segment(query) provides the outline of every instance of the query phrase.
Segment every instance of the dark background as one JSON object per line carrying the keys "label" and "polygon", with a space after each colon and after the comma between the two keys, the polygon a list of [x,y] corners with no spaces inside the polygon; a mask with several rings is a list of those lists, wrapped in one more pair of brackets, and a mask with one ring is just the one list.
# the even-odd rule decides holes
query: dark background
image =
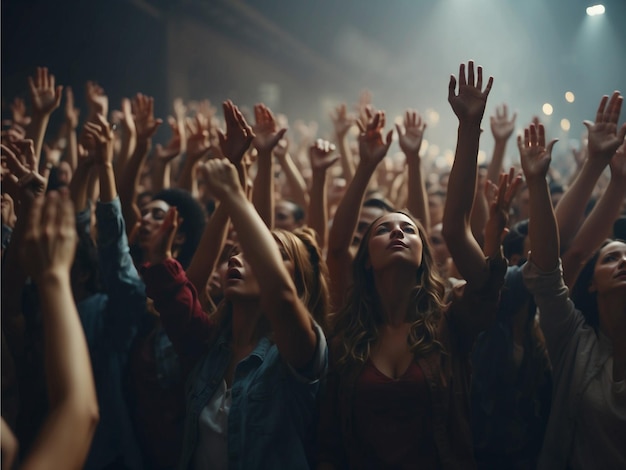
{"label": "dark background", "polygon": [[[626,92],[626,0],[607,0],[603,17],[587,17],[585,0],[389,0],[384,2],[368,0],[182,0],[30,1],[6,0],[1,3],[2,25],[2,97],[4,105],[16,95],[26,97],[26,78],[39,65],[48,65],[60,84],[74,86],[79,106],[83,104],[82,90],[87,79],[97,80],[110,96],[110,109],[118,108],[120,99],[140,91],[155,97],[157,117],[169,115],[173,97],[189,99],[209,98],[215,105],[228,97],[248,108],[260,100],[291,118],[319,119],[322,135],[329,130],[328,111],[342,100],[354,105],[362,88],[373,91],[375,105],[387,110],[392,119],[410,106],[428,117],[432,156],[449,156],[455,142],[455,119],[446,101],[449,75],[458,73],[458,63],[473,58],[496,78],[486,113],[492,113],[497,104],[507,102],[519,112],[518,129],[536,115],[542,116],[550,134],[573,144],[581,135],[583,119],[593,119],[599,98],[617,89]],[[547,117],[540,112],[544,102],[554,105],[554,115]],[[571,104],[564,101],[564,91],[574,91],[577,100]],[[565,133],[559,125],[562,118],[571,120],[571,130]],[[559,144],[562,152],[569,146]]]}

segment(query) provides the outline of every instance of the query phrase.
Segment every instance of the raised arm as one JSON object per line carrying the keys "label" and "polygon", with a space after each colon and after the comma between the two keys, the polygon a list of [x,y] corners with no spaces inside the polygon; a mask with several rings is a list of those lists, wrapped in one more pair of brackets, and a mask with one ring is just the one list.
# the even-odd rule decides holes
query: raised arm
{"label": "raised arm", "polygon": [[563,272],[565,285],[573,287],[582,268],[591,255],[595,252],[605,239],[610,237],[614,221],[619,215],[626,196],[626,140],[619,148],[610,161],[611,177],[609,184],[578,232],[569,248],[563,256]]}
{"label": "raised arm", "polygon": [[541,123],[537,128],[534,124],[524,130],[524,137],[518,136],[518,146],[522,167],[529,190],[530,208],[529,236],[531,248],[531,254],[529,258],[542,272],[552,272],[559,264],[559,234],[556,219],[552,205],[546,176],[551,162],[551,152],[556,140],[552,141],[546,145],[545,130]]}
{"label": "raised arm", "polygon": [[357,121],[360,129],[359,144],[360,159],[353,178],[337,208],[330,231],[328,241],[327,264],[329,269],[331,297],[332,304],[336,309],[341,306],[347,290],[350,280],[349,276],[352,260],[350,253],[350,246],[353,239],[365,193],[370,180],[377,166],[387,153],[392,141],[392,130],[388,132],[384,140],[382,134],[385,124],[385,114],[382,110],[374,112],[368,109],[368,122]]}
{"label": "raised arm", "polygon": [[166,146],[164,147],[159,144],[156,145],[153,154],[154,158],[152,172],[152,190],[155,194],[162,190],[170,187],[171,183],[171,162],[181,154],[182,148],[182,138],[176,119],[170,116],[168,120],[172,133],[170,140]]}
{"label": "raised arm", "polygon": [[208,125],[210,125],[208,119],[200,113],[195,116],[195,121],[191,121],[187,129],[186,157],[177,182],[178,187],[186,190],[191,193],[196,198],[198,194],[197,181],[195,175],[196,168],[203,158],[209,155],[211,144],[210,145]]}
{"label": "raised arm", "polygon": [[[187,269],[187,277],[200,295],[201,301],[205,305],[205,286],[211,274],[215,268],[224,244],[229,220],[226,207],[220,204],[211,217],[206,225],[202,236],[195,253]],[[241,159],[250,146],[254,135],[250,127],[237,107],[228,100],[223,105],[227,128],[226,135],[221,134],[220,141],[221,152],[226,155],[233,155],[229,160],[236,166],[241,166]],[[204,172],[207,179],[209,178],[206,165],[202,165],[200,171]]]}
{"label": "raised arm", "polygon": [[616,90],[611,97],[603,96],[597,111],[595,122],[585,121],[584,123],[588,130],[588,155],[576,179],[562,197],[556,209],[556,214],[562,246],[566,250],[578,229],[588,200],[599,178],[617,149],[622,143],[626,134],[626,123],[618,130],[618,121],[623,101],[623,97]]}
{"label": "raised arm", "polygon": [[208,182],[213,192],[227,208],[237,232],[239,241],[245,257],[254,272],[260,288],[262,310],[271,324],[276,344],[284,360],[295,368],[301,368],[308,364],[313,356],[317,341],[312,319],[306,307],[299,298],[295,286],[282,258],[275,240],[254,207],[247,199],[241,187],[235,167],[227,160],[215,160],[207,162],[209,177]]}
{"label": "raised arm", "polygon": [[311,201],[307,213],[308,221],[308,225],[316,231],[318,244],[323,252],[327,246],[328,233],[328,213],[327,200],[326,181],[327,169],[335,163],[339,157],[334,154],[335,150],[335,146],[327,141],[318,139],[314,145],[310,147],[309,156],[311,162],[312,174]]}
{"label": "raised arm", "polygon": [[163,120],[154,118],[154,102],[153,98],[140,94],[138,94],[133,101],[134,113],[134,117],[137,139],[135,150],[131,157],[124,167],[119,183],[120,200],[123,212],[127,230],[130,233],[140,219],[140,214],[139,209],[136,204],[136,192],[142,167],[150,149],[153,136]]}
{"label": "raised arm", "polygon": [[70,164],[73,172],[75,172],[78,166],[78,146],[76,130],[79,120],[80,110],[74,106],[74,96],[72,88],[68,86],[65,91],[66,97],[64,112],[65,110],[65,127],[67,142],[67,146],[64,157],[64,160]]}
{"label": "raised arm", "polygon": [[407,207],[413,216],[420,220],[426,229],[430,231],[430,214],[428,210],[428,203],[424,181],[421,169],[421,159],[419,153],[422,142],[426,124],[418,113],[408,109],[405,114],[404,123],[404,132],[399,124],[395,124],[398,134],[400,147],[406,158],[409,170],[408,175],[408,194]]}
{"label": "raised arm", "polygon": [[310,198],[307,190],[306,183],[301,173],[288,151],[289,144],[287,139],[281,139],[274,149],[274,154],[279,162],[282,169],[285,174],[287,183],[293,196],[293,200],[308,212],[310,202]]}
{"label": "raised arm", "polygon": [[466,281],[479,290],[487,280],[489,274],[484,256],[481,248],[472,234],[470,223],[470,218],[476,189],[477,159],[481,131],[480,127],[488,96],[494,79],[490,77],[484,90],[482,69],[479,65],[475,78],[474,63],[470,60],[466,74],[465,64],[460,64],[459,77],[459,92],[455,92],[457,81],[453,75],[450,79],[448,101],[459,120],[458,137],[455,158],[450,174],[443,219],[442,233],[457,268]]}
{"label": "raised arm", "polygon": [[120,121],[121,129],[121,147],[118,155],[114,163],[117,184],[120,185],[121,177],[124,173],[126,164],[133,154],[136,148],[137,140],[137,132],[132,112],[131,101],[127,98],[123,98],[121,104],[121,111],[122,117]]}
{"label": "raised arm", "polygon": [[27,129],[26,137],[33,140],[34,144],[35,158],[39,169],[39,163],[44,139],[50,116],[59,106],[61,101],[63,87],[55,84],[55,76],[49,73],[47,67],[38,67],[36,76],[28,78],[29,91],[32,104],[32,119]]}
{"label": "raised arm", "polygon": [[355,124],[356,120],[354,116],[348,112],[345,104],[341,104],[336,108],[334,113],[331,114],[337,146],[339,150],[344,179],[349,183],[353,178],[355,171],[354,159],[347,141],[347,136],[349,131]]}
{"label": "raised arm", "polygon": [[71,290],[70,271],[77,242],[73,207],[69,200],[51,192],[44,203],[42,199],[36,200],[30,215],[21,256],[24,267],[37,285],[41,303],[44,328],[44,352],[49,404],[48,415],[31,450],[25,459],[21,468],[25,469],[64,468],[81,468],[86,458],[99,418],[98,407],[89,354],[85,338]]}
{"label": "raised arm", "polygon": [[498,181],[501,172],[503,168],[503,161],[505,156],[506,146],[515,128],[516,113],[509,119],[507,103],[501,106],[496,108],[496,114],[490,117],[490,126],[492,134],[494,138],[494,147],[491,160],[490,160],[487,172],[487,179],[493,182]]}
{"label": "raised arm", "polygon": [[287,129],[285,128],[278,129],[277,123],[271,111],[263,104],[257,104],[254,109],[255,111],[255,123],[254,130],[255,136],[253,144],[258,153],[257,166],[258,164],[258,170],[254,184],[253,193],[253,203],[262,219],[268,227],[273,228],[274,224],[274,186],[273,163],[272,151],[283,137]]}

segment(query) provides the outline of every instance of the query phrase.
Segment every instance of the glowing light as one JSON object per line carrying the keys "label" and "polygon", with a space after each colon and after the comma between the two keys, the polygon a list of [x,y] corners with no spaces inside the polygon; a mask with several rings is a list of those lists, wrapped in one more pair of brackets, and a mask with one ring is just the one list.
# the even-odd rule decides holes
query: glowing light
{"label": "glowing light", "polygon": [[552,115],[553,111],[553,108],[551,104],[547,103],[545,103],[542,108],[543,113],[548,116]]}
{"label": "glowing light", "polygon": [[567,119],[562,119],[560,123],[562,131],[569,131],[571,126],[570,121]]}
{"label": "glowing light", "polygon": [[604,5],[600,4],[599,4],[588,7],[586,10],[587,15],[590,16],[596,16],[601,15],[605,13],[605,9]]}
{"label": "glowing light", "polygon": [[430,108],[426,110],[426,118],[429,123],[430,124],[434,126],[435,125],[439,122],[440,116],[438,112],[431,108]]}
{"label": "glowing light", "polygon": [[477,162],[478,164],[482,164],[486,162],[487,156],[486,152],[483,150],[479,150],[477,157]]}
{"label": "glowing light", "polygon": [[568,90],[565,94],[565,98],[567,102],[572,103],[575,101],[575,96],[573,92],[569,91]]}
{"label": "glowing light", "polygon": [[432,157],[435,157],[439,155],[440,153],[440,149],[438,145],[434,144],[433,144],[429,146],[428,151],[428,155]]}

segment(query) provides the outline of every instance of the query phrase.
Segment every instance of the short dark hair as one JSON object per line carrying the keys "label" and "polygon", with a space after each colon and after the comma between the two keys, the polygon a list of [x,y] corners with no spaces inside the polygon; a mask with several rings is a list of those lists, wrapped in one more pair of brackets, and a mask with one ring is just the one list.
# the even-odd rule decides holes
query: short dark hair
{"label": "short dark hair", "polygon": [[524,247],[524,243],[525,239],[528,235],[528,227],[529,221],[527,219],[519,222],[512,226],[510,230],[505,237],[502,243],[504,256],[510,260],[514,254],[520,255],[522,259],[525,258]]}

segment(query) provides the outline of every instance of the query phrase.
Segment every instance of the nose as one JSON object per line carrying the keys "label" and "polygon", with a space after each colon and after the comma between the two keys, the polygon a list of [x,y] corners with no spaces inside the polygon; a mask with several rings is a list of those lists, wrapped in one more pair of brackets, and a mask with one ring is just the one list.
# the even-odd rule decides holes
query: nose
{"label": "nose", "polygon": [[236,268],[243,267],[243,261],[242,263],[241,253],[237,253],[239,254],[231,255],[228,261],[228,268],[232,268],[234,267]]}
{"label": "nose", "polygon": [[399,238],[404,238],[404,233],[400,226],[398,225],[394,225],[391,230],[390,233],[390,238],[394,238],[392,239]]}

